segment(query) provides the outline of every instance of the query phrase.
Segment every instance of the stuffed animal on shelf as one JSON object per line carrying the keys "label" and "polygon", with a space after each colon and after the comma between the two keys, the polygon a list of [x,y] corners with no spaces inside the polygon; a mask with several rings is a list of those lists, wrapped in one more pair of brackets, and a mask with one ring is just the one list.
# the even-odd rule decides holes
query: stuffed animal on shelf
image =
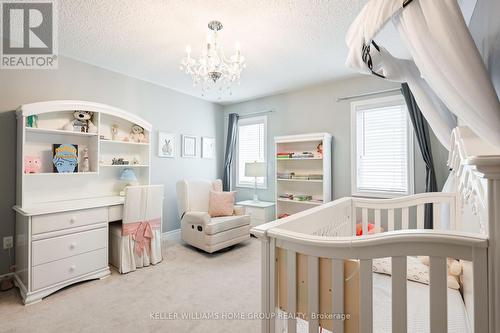
{"label": "stuffed animal on shelf", "polygon": [[40,173],[41,169],[41,161],[40,157],[34,156],[25,156],[24,161],[24,172],[28,174],[36,173]]}
{"label": "stuffed animal on shelf", "polygon": [[147,142],[146,137],[144,133],[144,128],[136,124],[134,125],[133,125],[131,129],[131,133],[129,137],[130,141],[138,143],[145,143]]}
{"label": "stuffed animal on shelf", "polygon": [[74,119],[69,122],[65,125],[64,130],[71,131],[89,133],[97,133],[97,127],[92,123],[91,119],[93,115],[93,112],[87,111],[76,111],[73,113]]}

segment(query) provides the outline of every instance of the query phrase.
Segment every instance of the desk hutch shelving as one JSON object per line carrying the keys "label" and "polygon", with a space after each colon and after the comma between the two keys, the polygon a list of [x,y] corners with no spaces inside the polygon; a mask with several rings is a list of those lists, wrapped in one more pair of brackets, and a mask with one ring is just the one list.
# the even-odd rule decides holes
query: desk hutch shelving
{"label": "desk hutch shelving", "polygon": [[[49,101],[23,105],[17,111],[17,168],[16,219],[16,283],[19,287],[25,303],[30,303],[70,284],[85,280],[104,277],[110,274],[108,263],[108,222],[122,219],[123,198],[118,195],[126,184],[119,180],[123,168],[132,168],[140,184],[150,184],[151,142],[151,125],[139,117],[114,107],[96,103],[80,101]],[[78,165],[82,163],[84,149],[88,149],[89,172],[57,173],[53,171],[53,144],[70,144],[78,146]],[[66,130],[68,123],[73,120],[75,111],[93,111],[92,121],[97,129],[95,133]],[[24,159],[35,155],[41,164],[37,173],[25,173]],[[127,141],[133,125],[140,125],[144,130],[145,141],[139,142]],[[122,158],[136,164],[124,165],[112,165],[113,158]],[[28,117],[37,115],[37,127],[28,127]],[[116,129],[113,136],[112,127]]]}

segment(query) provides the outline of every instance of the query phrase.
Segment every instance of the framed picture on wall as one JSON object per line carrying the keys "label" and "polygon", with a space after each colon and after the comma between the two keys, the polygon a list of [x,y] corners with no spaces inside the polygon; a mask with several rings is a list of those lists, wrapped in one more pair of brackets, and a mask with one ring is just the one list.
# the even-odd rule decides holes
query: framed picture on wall
{"label": "framed picture on wall", "polygon": [[208,159],[212,159],[215,158],[215,138],[209,137],[203,137],[201,138],[202,146],[202,151],[201,149],[202,158]]}
{"label": "framed picture on wall", "polygon": [[175,134],[158,131],[158,155],[159,157],[170,158],[174,158],[175,156]]}
{"label": "framed picture on wall", "polygon": [[182,157],[188,158],[192,158],[196,157],[197,136],[183,135],[182,136]]}

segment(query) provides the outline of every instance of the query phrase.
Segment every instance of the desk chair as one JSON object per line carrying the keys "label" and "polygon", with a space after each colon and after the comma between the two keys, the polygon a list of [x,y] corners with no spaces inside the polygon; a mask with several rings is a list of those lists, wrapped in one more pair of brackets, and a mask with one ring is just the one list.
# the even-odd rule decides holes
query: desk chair
{"label": "desk chair", "polygon": [[162,212],[164,192],[163,185],[149,185],[145,186],[130,186],[125,189],[125,199],[122,223],[110,225],[109,239],[110,255],[110,263],[118,269],[120,273],[126,273],[151,264],[157,264],[162,260],[161,245],[161,234]]}

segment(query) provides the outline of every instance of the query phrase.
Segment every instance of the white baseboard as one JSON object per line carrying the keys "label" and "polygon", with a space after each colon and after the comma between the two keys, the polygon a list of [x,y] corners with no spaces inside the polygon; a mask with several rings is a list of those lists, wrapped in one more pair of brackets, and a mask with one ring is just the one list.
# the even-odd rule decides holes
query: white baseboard
{"label": "white baseboard", "polygon": [[181,239],[181,229],[175,229],[177,230],[173,230],[166,232],[162,233],[162,240],[175,241],[177,241]]}

